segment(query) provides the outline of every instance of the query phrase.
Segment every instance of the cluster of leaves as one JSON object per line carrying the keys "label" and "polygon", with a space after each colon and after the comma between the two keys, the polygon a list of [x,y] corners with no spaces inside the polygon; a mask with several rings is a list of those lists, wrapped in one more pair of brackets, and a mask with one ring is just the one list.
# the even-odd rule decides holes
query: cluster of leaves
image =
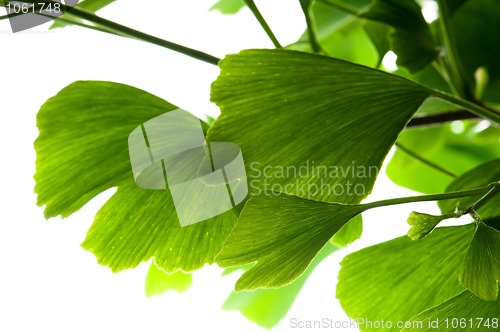
{"label": "cluster of leaves", "polygon": [[[500,279],[500,195],[496,195],[500,178],[500,145],[499,113],[493,109],[500,100],[500,44],[493,31],[499,31],[500,4],[497,0],[439,1],[440,19],[428,25],[419,6],[414,0],[299,1],[309,28],[296,43],[276,50],[246,50],[220,60],[221,74],[212,86],[211,97],[222,113],[208,128],[207,141],[237,143],[241,148],[247,165],[283,165],[298,169],[313,161],[316,167],[349,167],[354,160],[357,165],[380,168],[393,145],[398,146],[386,169],[393,182],[428,195],[420,200],[440,200],[441,217],[413,211],[409,218],[409,235],[350,254],[343,260],[336,295],[349,316],[374,321],[423,321],[436,318],[500,318],[498,286]],[[112,187],[118,190],[98,212],[82,246],[115,272],[135,267],[154,258],[146,283],[148,295],[160,294],[168,289],[185,290],[191,283],[191,272],[214,262],[223,267],[244,270],[224,308],[240,310],[250,319],[270,329],[284,316],[315,266],[335,251],[361,237],[361,213],[374,207],[416,201],[418,197],[360,204],[374,185],[375,176],[359,178],[351,174],[329,179],[331,186],[355,183],[367,190],[361,194],[303,191],[304,186],[321,186],[323,179],[315,172],[299,178],[266,174],[266,181],[284,190],[277,196],[253,196],[235,209],[201,223],[181,228],[169,192],[145,190],[135,185],[128,156],[127,137],[141,123],[178,107],[145,92],[119,83],[86,81],[71,84],[43,105],[36,119],[40,134],[35,143],[37,155],[36,190],[40,207],[45,205],[45,217],[68,216],[77,211],[98,194]],[[221,0],[213,8],[231,14],[247,5],[275,43],[279,44],[253,2]],[[471,213],[476,223],[433,229],[443,220]],[[399,69],[393,74],[384,71],[381,60],[389,50],[397,55]],[[112,2],[85,0],[76,7],[90,13]],[[70,12],[54,23],[56,27],[81,20]],[[381,329],[361,325],[361,330],[398,330],[394,327]],[[415,126],[430,121],[438,123],[432,126]],[[462,120],[466,118],[483,117],[487,120]],[[116,24],[112,33],[120,34]]]}

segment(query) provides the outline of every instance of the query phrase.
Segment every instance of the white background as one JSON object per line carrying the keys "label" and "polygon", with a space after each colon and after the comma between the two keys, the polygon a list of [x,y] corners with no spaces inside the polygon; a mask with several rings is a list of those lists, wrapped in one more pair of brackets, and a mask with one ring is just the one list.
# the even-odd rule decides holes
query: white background
{"label": "white background", "polygon": [[[43,220],[43,208],[36,207],[34,189],[35,156],[33,142],[37,135],[36,112],[44,101],[75,80],[104,80],[130,84],[155,94],[183,108],[198,114],[217,114],[217,108],[209,102],[209,87],[218,74],[217,67],[144,43],[74,27],[47,32],[48,24],[22,33],[12,34],[7,21],[0,21],[1,68],[0,81],[0,331],[207,331],[264,331],[260,327],[246,320],[240,313],[221,310],[222,304],[232,288],[237,276],[220,277],[222,269],[212,266],[195,273],[193,287],[181,295],[170,291],[163,296],[147,299],[144,292],[144,278],[149,264],[143,264],[136,269],[115,274],[96,263],[95,257],[79,247],[95,213],[112,192],[104,193],[70,218]],[[134,0],[121,0],[100,12],[102,16],[160,37],[222,57],[245,48],[273,47],[251,13],[246,9],[236,16],[225,16],[208,10],[215,0],[179,1],[146,1],[138,9]],[[287,316],[274,330],[290,332],[290,319],[319,320],[325,317],[340,320],[347,319],[335,297],[336,276],[342,256],[353,250],[404,234],[407,229],[406,218],[412,208],[435,213],[435,206],[431,203],[373,211],[365,214],[365,231],[363,238],[347,249],[333,255],[316,269]],[[271,0],[257,2],[280,41],[285,44],[295,41],[306,28],[297,2]],[[394,185],[382,175],[370,200],[406,195],[411,193]]]}

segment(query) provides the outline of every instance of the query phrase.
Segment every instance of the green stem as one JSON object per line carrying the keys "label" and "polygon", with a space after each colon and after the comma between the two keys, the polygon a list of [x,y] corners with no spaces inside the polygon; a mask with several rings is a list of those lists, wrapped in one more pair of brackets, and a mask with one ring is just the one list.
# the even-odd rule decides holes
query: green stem
{"label": "green stem", "polygon": [[441,64],[447,75],[451,84],[451,88],[462,98],[469,100],[473,100],[474,99],[468,83],[464,79],[466,76],[465,71],[458,55],[458,51],[452,34],[452,30],[450,27],[449,16],[449,12],[446,0],[438,0],[439,14],[439,21],[438,19],[439,27],[440,37],[444,47],[445,53],[444,63]]}
{"label": "green stem", "polygon": [[454,96],[447,93],[434,90],[432,94],[436,97],[468,110],[473,113],[484,118],[488,119],[497,124],[500,124],[500,114],[494,110],[490,109],[474,103]]}
{"label": "green stem", "polygon": [[402,151],[408,155],[419,161],[424,164],[441,172],[446,175],[451,176],[449,177],[455,178],[458,176],[437,164],[423,157],[411,150],[399,143],[396,143],[395,146]]}
{"label": "green stem", "polygon": [[[62,3],[51,1],[44,1],[47,3],[58,4],[65,13],[88,21],[98,25],[106,32],[115,34],[120,36],[143,41],[159,46],[178,52],[191,57],[217,66],[220,59],[216,57],[206,53],[193,49],[165,40],[159,38],[139,31],[100,17],[95,14],[86,11],[76,7],[69,7]],[[22,0],[27,3],[37,3],[33,0]],[[83,27],[89,28],[87,24]]]}
{"label": "green stem", "polygon": [[276,48],[282,48],[282,47],[264,18],[255,4],[253,0],[244,0],[246,4],[252,12],[266,33],[273,43]]}
{"label": "green stem", "polygon": [[365,211],[369,209],[387,206],[410,203],[419,202],[446,200],[465,197],[474,196],[483,194],[487,192],[491,189],[491,185],[479,188],[474,189],[438,194],[405,197],[383,200],[370,203],[363,204]]}
{"label": "green stem", "polygon": [[331,6],[335,8],[351,14],[356,16],[359,15],[359,11],[354,7],[343,2],[344,1],[334,0],[317,0],[323,3]]}
{"label": "green stem", "polygon": [[309,42],[314,53],[321,53],[322,50],[317,37],[317,33],[313,15],[312,11],[312,7],[313,1],[311,0],[300,0],[300,4],[305,17],[309,39]]}
{"label": "green stem", "polygon": [[469,213],[472,211],[476,211],[487,203],[493,198],[500,193],[500,182],[497,182],[490,185],[491,189],[483,196],[473,204],[467,208],[467,212]]}

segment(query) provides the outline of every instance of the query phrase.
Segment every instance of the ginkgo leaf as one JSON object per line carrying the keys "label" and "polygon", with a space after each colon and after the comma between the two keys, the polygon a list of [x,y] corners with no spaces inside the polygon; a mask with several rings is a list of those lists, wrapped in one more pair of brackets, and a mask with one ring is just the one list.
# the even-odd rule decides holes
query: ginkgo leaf
{"label": "ginkgo leaf", "polygon": [[481,222],[477,224],[477,228],[460,271],[460,275],[459,279],[463,286],[485,301],[493,301],[497,300],[498,292],[498,282],[500,282],[500,232]]}
{"label": "ginkgo leaf", "polygon": [[399,133],[432,91],[403,78],[332,58],[288,50],[247,50],[235,55],[229,55],[220,62],[221,74],[213,84],[211,92],[212,100],[221,107],[221,114],[209,131],[208,141],[227,141],[237,143],[241,148],[246,162],[251,192],[256,194],[272,190],[315,200],[345,203],[358,203],[371,191],[378,170]]}
{"label": "ginkgo leaf", "polygon": [[393,323],[392,328],[387,325],[382,328],[366,325],[360,325],[361,331],[398,331],[397,321],[406,321],[419,313],[440,303],[460,293],[463,289],[458,280],[458,272],[473,234],[474,228],[473,224],[463,226],[438,228],[420,241],[413,241],[405,236],[358,251],[345,257],[341,264],[336,294],[343,308],[351,318],[363,318],[367,321],[389,321]]}
{"label": "ginkgo leaf", "polygon": [[352,243],[361,237],[363,229],[363,222],[362,215],[360,214],[353,218],[347,223],[332,237],[331,242],[338,247],[344,247]]}
{"label": "ginkgo leaf", "polygon": [[494,301],[484,301],[477,297],[472,293],[468,291],[463,292],[434,307],[419,314],[412,318],[409,323],[410,327],[402,329],[401,332],[442,332],[469,331],[488,332],[497,331],[499,327],[500,307],[500,300]]}
{"label": "ginkgo leaf", "polygon": [[213,262],[224,241],[236,222],[236,214],[230,211],[201,223],[181,228],[169,190],[149,190],[140,188],[134,181],[128,147],[128,137],[133,130],[147,121],[176,107],[163,100],[136,88],[111,82],[76,82],[67,87],[44,104],[38,114],[37,123],[40,133],[35,143],[37,155],[36,190],[39,205],[45,205],[45,217],[61,216],[66,217],[78,210],[96,195],[112,187],[118,187],[117,191],[107,203],[99,210],[82,246],[96,255],[98,261],[116,271],[134,267],[154,257],[159,267],[170,273],[180,270],[191,271]]}
{"label": "ginkgo leaf", "polygon": [[329,241],[331,237],[351,219],[363,211],[364,207],[360,205],[347,205],[317,202],[283,194],[278,196],[254,196],[246,204],[234,229],[229,236],[216,259],[217,264],[222,267],[236,266],[256,262],[253,266],[240,277],[235,286],[236,291],[260,288],[276,288],[289,284],[301,275],[319,251]]}
{"label": "ginkgo leaf", "polygon": [[408,232],[408,236],[413,240],[417,240],[421,239],[427,235],[443,220],[455,217],[455,214],[443,215],[439,215],[439,216],[422,213],[413,211],[408,218],[408,223],[411,227]]}
{"label": "ginkgo leaf", "polygon": [[150,297],[163,294],[169,290],[173,290],[177,292],[182,293],[190,287],[192,283],[192,275],[180,271],[169,274],[166,273],[157,267],[155,263],[153,262],[150,267],[147,274],[145,284],[145,288],[146,296]]}

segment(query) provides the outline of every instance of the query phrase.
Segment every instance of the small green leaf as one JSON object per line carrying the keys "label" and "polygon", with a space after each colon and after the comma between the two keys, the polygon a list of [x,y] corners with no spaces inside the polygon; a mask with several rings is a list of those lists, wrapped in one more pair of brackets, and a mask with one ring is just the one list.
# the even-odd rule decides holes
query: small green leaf
{"label": "small green leaf", "polygon": [[341,264],[341,270],[338,277],[337,296],[342,306],[349,316],[353,318],[362,318],[372,321],[390,321],[394,324],[392,328],[378,328],[365,325],[360,325],[361,331],[400,331],[396,327],[397,321],[406,321],[422,311],[432,307],[462,292],[463,288],[459,283],[457,274],[467,250],[468,245],[473,235],[474,229],[473,225],[454,227],[442,227],[437,229],[420,241],[413,241],[405,236],[358,251],[345,257]]}
{"label": "small green leaf", "polygon": [[192,283],[192,275],[180,271],[170,274],[168,274],[159,269],[153,261],[147,274],[145,284],[146,297],[151,297],[156,295],[160,295],[164,294],[167,290],[173,290],[177,292],[182,293],[190,287]]}
{"label": "small green leaf", "polygon": [[[478,187],[484,186],[500,180],[500,159],[496,159],[485,163],[467,172],[452,182],[446,189],[447,192],[456,191]],[[500,216],[500,195],[496,195],[486,204],[477,210],[478,213],[483,220],[489,219],[493,219]],[[449,213],[454,211],[458,204],[465,207],[469,206],[476,202],[481,196],[479,195],[465,198],[441,201],[438,203],[440,208],[443,213]]]}
{"label": "small green leaf", "polygon": [[500,232],[493,228],[483,223],[478,223],[475,234],[461,268],[459,280],[466,288],[485,301],[493,301],[497,300],[498,290],[498,283],[500,280]]}
{"label": "small green leaf", "polygon": [[341,228],[351,219],[363,211],[364,207],[360,205],[329,204],[307,200],[292,196],[281,195],[277,196],[254,196],[246,204],[234,229],[226,241],[216,260],[217,264],[222,267],[236,266],[256,262],[254,266],[244,273],[237,282],[235,287],[236,291],[263,288],[275,288],[290,284],[303,273],[316,255],[337,231]]}
{"label": "small green leaf", "polygon": [[[241,147],[247,166],[250,188],[255,193],[273,190],[313,200],[346,203],[358,203],[371,191],[377,171],[400,132],[422,103],[432,92],[421,86],[397,76],[328,57],[287,50],[248,50],[236,55],[229,55],[220,62],[221,74],[212,86],[211,95],[214,102],[221,107],[221,114],[209,131],[208,141],[232,141]],[[349,185],[357,187],[358,191],[348,190]]]}
{"label": "small green leaf", "polygon": [[243,0],[219,0],[218,2],[213,5],[210,9],[211,11],[213,10],[217,10],[224,14],[235,14],[239,12],[244,6],[245,8],[245,1]]}
{"label": "small green leaf", "polygon": [[245,317],[263,327],[270,329],[280,322],[284,318],[294,302],[307,280],[318,264],[339,248],[327,244],[318,254],[300,277],[292,283],[286,286],[275,289],[261,289],[250,291],[232,292],[223,305],[223,309],[228,310],[238,310],[242,312]]}
{"label": "small green leaf", "polygon": [[401,330],[401,332],[454,332],[459,330],[485,332],[497,331],[499,327],[500,307],[500,300],[494,301],[484,301],[477,297],[472,293],[464,290],[462,293],[430,309],[423,312],[412,318],[410,324],[413,328],[408,327]]}
{"label": "small green leaf", "polygon": [[443,220],[455,217],[455,214],[443,215],[436,216],[418,212],[413,211],[408,218],[408,225],[412,226],[408,232],[408,236],[413,240],[419,240],[427,235]]}
{"label": "small green leaf", "polygon": [[346,246],[352,243],[361,237],[363,230],[363,223],[362,216],[363,215],[359,214],[347,223],[335,234],[331,240],[331,243],[341,248]]}

